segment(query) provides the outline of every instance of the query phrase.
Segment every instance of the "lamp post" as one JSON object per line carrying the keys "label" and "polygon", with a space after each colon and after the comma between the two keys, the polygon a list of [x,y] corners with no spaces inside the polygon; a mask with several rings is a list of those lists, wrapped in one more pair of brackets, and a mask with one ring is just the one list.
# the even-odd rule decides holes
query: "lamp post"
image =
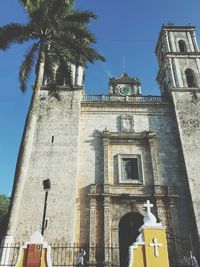
{"label": "lamp post", "polygon": [[44,235],[44,231],[46,227],[45,228],[46,215],[47,201],[48,197],[48,193],[51,187],[51,184],[50,179],[45,179],[47,180],[43,180],[43,189],[45,192],[45,198],[44,207],[43,214],[42,227],[41,232],[42,236]]}

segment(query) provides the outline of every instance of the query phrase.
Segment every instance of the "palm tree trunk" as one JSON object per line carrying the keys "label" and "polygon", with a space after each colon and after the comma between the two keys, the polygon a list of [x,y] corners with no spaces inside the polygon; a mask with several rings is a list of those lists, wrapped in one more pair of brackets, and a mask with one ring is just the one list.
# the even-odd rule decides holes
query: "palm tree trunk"
{"label": "palm tree trunk", "polygon": [[16,227],[18,220],[22,195],[27,176],[27,174],[32,148],[34,137],[35,130],[37,122],[39,104],[40,100],[40,89],[42,85],[43,81],[44,71],[44,61],[40,60],[38,66],[38,70],[36,76],[35,84],[31,101],[29,109],[26,120],[23,134],[20,147],[15,174],[15,178],[14,182],[12,195],[11,199],[10,212],[9,220],[7,230],[7,236],[15,236],[16,231]]}

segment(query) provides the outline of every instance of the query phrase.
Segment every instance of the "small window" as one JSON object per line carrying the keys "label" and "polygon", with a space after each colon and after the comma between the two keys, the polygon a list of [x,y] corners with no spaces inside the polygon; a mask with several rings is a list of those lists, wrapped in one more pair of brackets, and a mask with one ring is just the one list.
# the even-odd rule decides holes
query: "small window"
{"label": "small window", "polygon": [[138,178],[138,159],[136,158],[123,158],[122,161],[122,175],[123,179],[128,180],[138,180],[139,176]]}
{"label": "small window", "polygon": [[179,44],[179,48],[180,52],[187,52],[187,50],[186,46],[185,41],[181,40],[177,43]]}
{"label": "small window", "polygon": [[188,87],[191,87],[189,88],[193,87],[197,87],[196,78],[195,80],[195,75],[192,69],[186,69],[185,73]]}
{"label": "small window", "polygon": [[141,159],[141,155],[128,155],[120,154],[122,155],[118,155],[118,166],[119,182],[122,183],[141,183],[143,182],[142,173]]}

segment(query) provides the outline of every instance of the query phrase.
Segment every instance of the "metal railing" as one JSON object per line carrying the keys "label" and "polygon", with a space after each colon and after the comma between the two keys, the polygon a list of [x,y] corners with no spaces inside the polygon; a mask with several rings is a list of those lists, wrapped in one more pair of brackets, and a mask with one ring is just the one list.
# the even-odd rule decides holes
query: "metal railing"
{"label": "metal railing", "polygon": [[78,244],[62,243],[64,244],[50,244],[51,248],[51,256],[52,266],[58,267],[61,266],[65,266],[70,267],[77,266],[77,259],[80,248],[84,248],[84,249],[86,252],[85,258],[84,260],[86,264],[88,261],[88,245],[81,245],[81,246]]}
{"label": "metal railing", "polygon": [[196,264],[197,260],[194,254],[192,242],[191,238],[188,236],[180,236],[182,237],[167,232],[168,251],[170,264],[170,267],[190,267],[197,266]]}
{"label": "metal railing", "polygon": [[[108,247],[99,246],[91,247],[87,244],[77,244],[79,243],[72,244],[62,243],[64,244],[53,243],[55,244],[50,244],[51,248],[51,259],[53,267],[73,267],[77,266],[77,259],[80,248],[84,248],[86,252],[84,261],[85,261],[84,267],[88,267],[90,262],[90,257],[91,251],[94,256],[96,264],[94,265],[97,267],[102,267],[105,260],[105,254],[108,255],[109,266],[116,267],[120,267],[120,249],[116,244],[112,244],[112,246]],[[192,265],[192,261],[194,261],[194,257],[192,258],[190,253],[191,249],[191,244],[189,238],[179,237],[172,235],[168,233],[167,235],[169,256],[170,263],[170,267],[182,267],[195,266],[197,265]],[[3,259],[0,253],[0,267],[12,267],[16,266],[20,250],[20,246],[24,244],[15,243],[9,246],[4,245],[3,247],[0,247],[0,252],[4,251],[4,257]]]}
{"label": "metal railing", "polygon": [[0,250],[0,266],[15,266],[17,263],[19,253],[20,249],[20,248],[23,244],[18,243],[17,243],[10,244],[4,244],[3,248],[1,245]]}
{"label": "metal railing", "polygon": [[[61,244],[56,243],[50,244],[51,248],[51,259],[53,267],[73,267],[77,266],[77,261],[78,255],[80,248],[84,248],[86,252],[84,259],[84,267],[88,267],[90,251],[93,251],[95,256],[95,260],[97,264],[96,266],[100,266],[104,261],[104,252],[108,253],[109,257],[109,262],[111,262],[113,267],[120,267],[119,260],[119,248],[114,246],[112,247],[105,248],[101,246],[90,247],[86,244],[69,244],[65,243]],[[6,245],[0,248],[0,267],[13,267],[17,265],[18,258],[20,251],[20,247],[24,244],[14,243],[16,244]],[[2,256],[2,250],[4,255]]]}
{"label": "metal railing", "polygon": [[123,103],[121,102],[132,103],[159,103],[166,103],[170,102],[165,97],[161,96],[154,96],[150,95],[146,96],[119,96],[107,95],[103,95],[85,94],[87,95],[83,95],[83,97],[82,101],[85,102],[116,102]]}

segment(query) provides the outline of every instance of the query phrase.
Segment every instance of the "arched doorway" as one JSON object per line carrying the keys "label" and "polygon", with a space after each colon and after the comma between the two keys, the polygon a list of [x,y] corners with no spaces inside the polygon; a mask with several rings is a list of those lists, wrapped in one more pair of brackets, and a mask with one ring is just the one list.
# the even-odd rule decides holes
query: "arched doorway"
{"label": "arched doorway", "polygon": [[129,246],[133,244],[136,240],[139,234],[139,229],[143,224],[143,217],[140,213],[134,212],[130,212],[123,216],[119,223],[119,239],[120,259],[120,267],[127,267],[128,265],[129,251]]}

